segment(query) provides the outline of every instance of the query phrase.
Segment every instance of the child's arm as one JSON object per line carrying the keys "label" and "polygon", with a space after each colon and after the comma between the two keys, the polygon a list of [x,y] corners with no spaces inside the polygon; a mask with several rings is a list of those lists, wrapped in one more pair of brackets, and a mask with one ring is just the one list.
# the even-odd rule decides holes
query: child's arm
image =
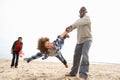
{"label": "child's arm", "polygon": [[60,35],[58,36],[56,40],[54,40],[53,44],[56,49],[61,49],[62,45],[64,44],[64,40],[66,36],[68,33],[69,32],[65,31]]}
{"label": "child's arm", "polygon": [[59,36],[62,38],[63,38],[69,33],[65,31]]}

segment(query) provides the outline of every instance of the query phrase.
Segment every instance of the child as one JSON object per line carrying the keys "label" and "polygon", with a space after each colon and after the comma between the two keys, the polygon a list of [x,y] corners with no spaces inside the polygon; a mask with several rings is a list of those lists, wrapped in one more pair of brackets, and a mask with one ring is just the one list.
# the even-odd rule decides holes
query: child
{"label": "child", "polygon": [[62,55],[60,51],[64,43],[64,41],[66,37],[69,38],[69,35],[67,33],[69,32],[66,31],[62,33],[62,34],[58,36],[56,40],[55,40],[51,43],[50,41],[49,43],[49,38],[45,37],[41,37],[38,41],[38,50],[40,50],[40,52],[39,52],[35,55],[28,58],[23,59],[26,60],[29,64],[30,61],[38,58],[44,56],[42,59],[44,60],[45,59],[49,57],[47,56],[55,56],[64,64],[67,69],[68,67],[67,62]]}

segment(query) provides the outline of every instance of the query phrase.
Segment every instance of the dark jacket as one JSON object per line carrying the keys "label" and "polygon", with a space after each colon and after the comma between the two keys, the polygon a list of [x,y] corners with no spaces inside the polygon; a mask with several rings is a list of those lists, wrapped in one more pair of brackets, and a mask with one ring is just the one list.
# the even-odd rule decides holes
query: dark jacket
{"label": "dark jacket", "polygon": [[[16,51],[16,47],[18,40],[16,40],[13,44],[12,49],[12,53],[16,52],[15,49]],[[24,43],[20,42],[21,47],[20,48],[17,52],[21,52],[19,51],[22,50],[23,44]]]}

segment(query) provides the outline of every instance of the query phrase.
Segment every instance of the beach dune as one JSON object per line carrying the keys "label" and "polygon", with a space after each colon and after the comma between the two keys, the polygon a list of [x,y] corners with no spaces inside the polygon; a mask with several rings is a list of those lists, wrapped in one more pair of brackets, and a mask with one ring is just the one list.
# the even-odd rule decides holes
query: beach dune
{"label": "beach dune", "polygon": [[[26,61],[21,60],[20,59],[18,68],[10,68],[10,66],[11,60],[5,59],[0,59],[0,80],[78,80],[77,77],[79,76],[75,77],[65,77],[65,74],[69,72],[72,66],[72,63],[69,63],[69,68],[65,68],[63,64],[59,62],[53,62],[33,61],[29,63],[24,62]],[[89,76],[88,80],[120,80],[120,64],[104,64],[100,63],[102,64],[90,64]]]}

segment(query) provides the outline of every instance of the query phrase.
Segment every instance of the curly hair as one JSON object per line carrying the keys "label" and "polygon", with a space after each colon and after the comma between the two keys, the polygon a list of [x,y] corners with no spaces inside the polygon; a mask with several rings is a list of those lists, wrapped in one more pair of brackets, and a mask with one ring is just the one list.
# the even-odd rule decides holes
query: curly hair
{"label": "curly hair", "polygon": [[40,39],[39,37],[38,44],[38,48],[37,49],[41,51],[43,53],[49,49],[45,48],[45,42],[49,41],[49,38],[45,37],[41,37]]}

